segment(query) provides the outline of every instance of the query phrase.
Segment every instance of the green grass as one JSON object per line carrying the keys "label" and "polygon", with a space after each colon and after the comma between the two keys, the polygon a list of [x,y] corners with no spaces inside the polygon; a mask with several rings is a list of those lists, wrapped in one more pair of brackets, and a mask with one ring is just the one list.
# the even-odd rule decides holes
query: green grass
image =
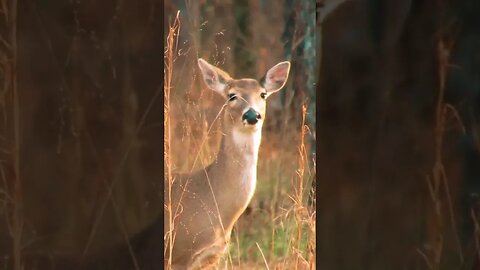
{"label": "green grass", "polygon": [[[258,168],[258,179],[256,191],[251,205],[253,209],[251,213],[242,215],[233,233],[229,250],[230,258],[234,265],[257,265],[261,269],[265,268],[263,258],[259,246],[269,264],[277,263],[291,263],[293,256],[293,246],[298,247],[295,243],[299,226],[301,226],[302,232],[299,247],[299,251],[302,257],[307,258],[307,244],[310,238],[315,237],[309,230],[307,222],[298,220],[293,209],[294,204],[291,198],[293,190],[292,181],[296,174],[296,167],[295,146],[290,149],[283,149],[276,159],[268,159],[270,151],[261,151]],[[304,178],[304,187],[310,188],[311,177],[307,174]],[[273,147],[266,142],[265,149]],[[228,255],[223,260],[229,260]],[[306,197],[304,203],[306,206]]]}

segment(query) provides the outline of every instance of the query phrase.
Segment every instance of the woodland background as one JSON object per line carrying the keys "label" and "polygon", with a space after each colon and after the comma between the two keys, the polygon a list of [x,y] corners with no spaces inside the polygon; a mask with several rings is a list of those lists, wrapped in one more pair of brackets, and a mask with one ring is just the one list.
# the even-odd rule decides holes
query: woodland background
{"label": "woodland background", "polygon": [[163,3],[159,1],[59,1],[25,1],[1,0],[0,25],[0,199],[0,253],[13,259],[28,253],[44,253],[89,254],[118,242],[149,224],[162,208],[163,118],[162,90],[163,46]]}
{"label": "woodland background", "polygon": [[[321,16],[331,2],[317,3],[322,20],[317,33],[316,69],[320,77],[316,94],[302,88],[305,97],[317,96],[316,164],[318,225],[316,247],[320,269],[472,269],[479,231],[474,221],[480,188],[479,122],[480,34],[480,5],[479,1],[360,0],[346,1],[326,16]],[[161,211],[160,180],[163,176],[162,103],[161,74],[165,36],[159,31],[182,7],[175,2],[165,0],[165,12],[172,15],[163,19],[164,3],[157,1],[29,1],[2,1],[0,59],[1,63],[0,114],[0,254],[29,251],[88,253],[122,240],[146,225]],[[255,19],[249,29],[256,42],[245,42],[256,52],[250,56],[233,56],[236,35],[215,38],[213,43],[232,42],[213,51],[211,38],[195,46],[198,53],[187,57],[216,57],[221,66],[237,76],[258,76],[266,67],[295,54],[271,42],[281,39],[288,27],[274,20],[266,21],[258,12],[260,3],[270,3],[262,9],[286,22],[288,15],[276,10],[293,11],[287,4],[299,5],[307,2],[231,1],[235,5],[244,4]],[[262,145],[263,155],[281,157],[269,166],[262,165],[264,175],[291,183],[297,168],[299,128],[301,117],[302,95],[288,96],[290,85],[272,102],[264,136],[272,139],[272,145]],[[258,191],[249,213],[257,218],[269,208],[269,218],[260,219],[270,233],[262,239],[271,239],[272,228],[278,227],[270,218],[278,209],[274,203],[287,198],[291,185],[272,186],[285,192]],[[203,17],[223,19],[224,1],[186,1],[203,6]],[[275,250],[289,234],[275,242],[271,258],[281,258],[279,265],[295,250],[287,245]],[[241,248],[259,266],[258,249],[246,244]],[[215,24],[208,23],[212,33],[232,34]],[[249,227],[248,212],[239,224],[240,232]],[[307,245],[299,257],[311,262]],[[112,182],[115,207],[107,195]],[[309,126],[316,119],[309,113]],[[276,115],[290,110],[291,116]],[[227,56],[216,56],[228,48]],[[282,133],[274,129],[284,123]],[[297,69],[312,67],[307,62]],[[289,228],[299,228],[294,221]],[[310,72],[297,72],[301,77]]]}
{"label": "woodland background", "polygon": [[[320,74],[317,96],[317,164],[318,264],[323,269],[478,269],[479,265],[471,267],[478,254],[479,228],[473,217],[479,213],[480,175],[479,113],[480,97],[480,2],[468,0],[460,1],[403,1],[362,0],[358,1],[346,1],[329,14],[322,23]],[[325,0],[326,6],[333,3]]]}

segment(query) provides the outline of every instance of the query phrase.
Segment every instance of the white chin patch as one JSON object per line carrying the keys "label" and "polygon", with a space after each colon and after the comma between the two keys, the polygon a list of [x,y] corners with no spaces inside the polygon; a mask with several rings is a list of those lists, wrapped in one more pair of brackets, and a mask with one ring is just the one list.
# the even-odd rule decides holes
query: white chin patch
{"label": "white chin patch", "polygon": [[250,124],[246,121],[248,120],[243,120],[242,123],[243,123],[243,127],[247,130],[254,130],[252,131],[258,130],[261,126],[262,124],[260,120],[255,124]]}

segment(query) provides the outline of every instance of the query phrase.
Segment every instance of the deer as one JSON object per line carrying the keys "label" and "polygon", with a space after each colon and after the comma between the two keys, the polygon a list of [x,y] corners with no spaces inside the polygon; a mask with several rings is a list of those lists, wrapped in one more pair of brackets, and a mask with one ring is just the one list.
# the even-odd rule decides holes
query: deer
{"label": "deer", "polygon": [[[263,124],[266,112],[266,101],[268,97],[282,89],[286,83],[290,68],[290,61],[281,62],[269,69],[260,81],[253,79],[233,79],[228,73],[200,58],[198,64],[204,81],[208,88],[225,99],[222,127],[223,135],[216,158],[211,164],[191,174],[174,174],[170,189],[168,180],[164,180],[164,213],[151,224],[129,239],[127,243],[115,245],[108,249],[83,258],[50,254],[34,254],[25,259],[23,265],[24,269],[61,270],[105,270],[109,269],[148,270],[167,269],[170,264],[173,270],[197,270],[211,268],[217,264],[227,249],[233,227],[252,199],[257,181],[257,163]],[[0,258],[0,268],[13,269],[13,260],[8,257]],[[165,256],[163,266],[160,258],[163,249]],[[169,237],[173,237],[173,246],[169,246]],[[164,251],[172,249],[171,257]],[[174,219],[169,218],[170,213]]]}
{"label": "deer", "polygon": [[[166,248],[171,250],[171,256],[165,255],[165,267],[170,264],[174,270],[186,269],[190,270],[207,269],[214,267],[227,250],[233,226],[250,203],[256,187],[258,154],[262,135],[262,127],[266,117],[266,102],[269,97],[283,88],[287,81],[290,69],[290,61],[280,62],[268,70],[265,75],[260,81],[250,78],[234,79],[225,71],[199,58],[198,65],[204,82],[208,88],[222,97],[225,101],[223,115],[221,120],[222,136],[219,149],[215,159],[211,164],[191,174],[175,174],[169,190],[168,183],[164,182],[165,205],[164,212],[164,236]],[[174,244],[169,247],[169,236]]]}

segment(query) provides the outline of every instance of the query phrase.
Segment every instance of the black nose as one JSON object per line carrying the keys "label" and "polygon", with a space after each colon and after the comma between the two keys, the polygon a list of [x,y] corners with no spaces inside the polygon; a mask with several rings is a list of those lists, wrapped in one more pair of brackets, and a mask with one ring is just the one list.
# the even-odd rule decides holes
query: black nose
{"label": "black nose", "polygon": [[260,114],[251,108],[248,111],[243,114],[242,119],[242,120],[246,120],[248,124],[252,125],[257,123],[260,118],[261,118]]}

